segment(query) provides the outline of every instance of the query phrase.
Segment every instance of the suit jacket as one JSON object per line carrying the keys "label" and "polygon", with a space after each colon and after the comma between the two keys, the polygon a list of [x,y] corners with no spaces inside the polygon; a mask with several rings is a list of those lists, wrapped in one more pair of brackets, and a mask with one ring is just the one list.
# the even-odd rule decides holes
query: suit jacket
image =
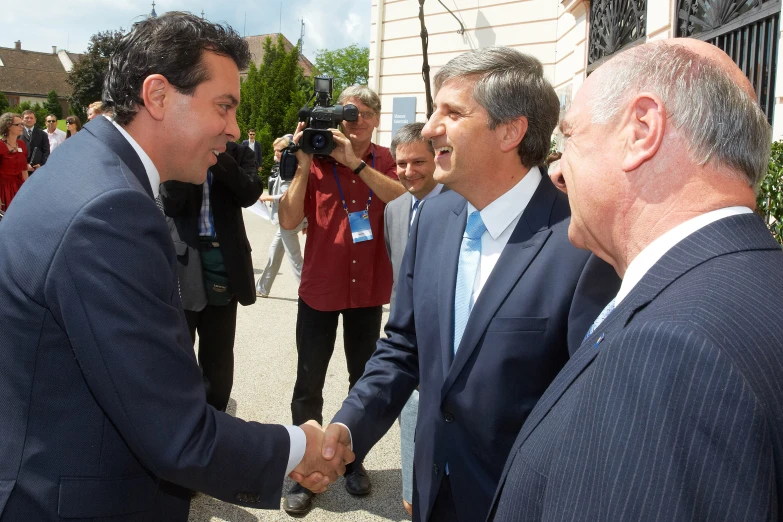
{"label": "suit jacket", "polygon": [[718,220],[681,241],[657,262],[577,352],[544,395],[522,429],[507,462],[493,506],[492,519],[498,521],[645,520],[688,521],[694,520],[759,521],[779,520],[783,511],[783,428],[781,376],[783,372],[783,253],[757,215],[747,214]]}
{"label": "suit jacket", "polygon": [[[407,192],[387,204],[384,210],[384,235],[387,252],[393,268],[393,283],[390,304],[393,305],[396,293],[397,278],[401,265],[404,252],[407,244],[411,222],[411,215],[413,196]],[[441,193],[449,191],[448,187],[442,186]]]}
{"label": "suit jacket", "polygon": [[[45,164],[50,154],[50,146],[48,137],[46,131],[34,127],[32,134],[32,138],[27,138],[27,130],[24,128],[21,138],[27,146],[28,152],[28,162],[32,165],[38,163],[42,166]],[[35,151],[36,147],[38,150],[37,154]],[[34,153],[36,157],[33,158]]]}
{"label": "suit jacket", "polygon": [[[260,143],[256,140],[253,152],[255,158],[256,168],[257,172],[257,168],[261,167],[262,163],[261,150]],[[244,140],[242,143],[243,146],[247,146],[249,150],[249,140]]]}
{"label": "suit jacket", "polygon": [[[229,142],[225,153],[221,154],[216,165],[212,167],[213,181],[210,191],[210,203],[214,220],[215,233],[222,253],[231,289],[242,305],[252,304],[256,301],[255,287],[250,245],[247,237],[242,214],[242,207],[248,207],[255,203],[263,190],[263,185],[256,172],[252,152],[246,147]],[[166,214],[174,219],[180,241],[176,244],[181,278],[183,306],[188,310],[200,311],[206,303],[200,306],[204,280],[198,277],[198,271],[188,268],[191,263],[200,263],[198,252],[198,221],[202,203],[203,186],[176,181],[169,181],[161,184],[161,198]]]}
{"label": "suit jacket", "polygon": [[376,351],[334,420],[350,427],[356,459],[361,460],[393,423],[413,390],[420,384],[419,409],[414,460],[414,520],[428,520],[447,464],[457,513],[464,514],[464,520],[482,520],[486,515],[505,460],[523,422],[543,392],[569,358],[569,344],[576,349],[592,321],[617,290],[620,283],[610,266],[571,245],[568,240],[569,209],[566,196],[557,190],[548,178],[544,176],[497,262],[472,311],[455,358],[453,351],[454,296],[459,252],[467,216],[467,201],[452,191],[426,202],[414,222],[398,279],[396,301],[385,329],[388,337],[379,340]]}
{"label": "suit jacket", "polygon": [[170,481],[232,503],[277,509],[288,459],[289,437],[284,427],[245,422],[207,406],[204,387],[178,294],[175,251],[163,216],[155,204],[147,175],[138,155],[109,120],[98,118],[61,146],[61,151],[27,181],[0,224],[0,359],[0,521],[81,519],[137,521],[187,521],[190,496],[174,487]]}

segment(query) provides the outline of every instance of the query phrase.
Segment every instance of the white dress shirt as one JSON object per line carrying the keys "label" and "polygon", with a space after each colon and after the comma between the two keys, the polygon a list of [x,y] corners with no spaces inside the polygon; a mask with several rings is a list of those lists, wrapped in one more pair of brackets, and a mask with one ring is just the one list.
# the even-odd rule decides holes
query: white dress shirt
{"label": "white dress shirt", "polygon": [[66,138],[66,133],[59,129],[55,129],[54,133],[49,133],[47,128],[46,133],[49,140],[50,148],[50,155],[57,146],[63,143]]}
{"label": "white dress shirt", "polygon": [[718,220],[728,217],[753,212],[749,207],[735,206],[716,210],[700,215],[682,223],[660,236],[646,247],[632,260],[627,269],[619,291],[614,301],[616,307],[629,293],[644,276],[668,251],[685,238],[702,228]]}
{"label": "white dress shirt", "polygon": [[[159,196],[160,177],[159,172],[150,158],[137,142],[132,138],[128,132],[114,121],[110,119],[111,123],[118,129],[138,155],[145,169],[155,198]],[[283,426],[287,429],[290,439],[290,447],[288,463],[284,476],[288,476],[301,461],[304,455],[306,447],[306,437],[303,430],[296,426],[287,426]]]}
{"label": "white dress shirt", "polygon": [[415,206],[416,200],[421,202],[432,197],[439,195],[443,188],[443,184],[437,184],[431,191],[420,200],[418,200],[414,195],[411,199],[411,212],[409,226],[412,225],[419,208]]}
{"label": "white dress shirt", "polygon": [[[533,167],[517,184],[504,194],[480,211],[481,218],[487,229],[481,237],[481,256],[479,269],[475,279],[471,304],[471,308],[478,298],[483,287],[488,279],[527,205],[530,201],[542,178],[541,172],[537,167]],[[477,209],[468,202],[467,209],[468,216]]]}

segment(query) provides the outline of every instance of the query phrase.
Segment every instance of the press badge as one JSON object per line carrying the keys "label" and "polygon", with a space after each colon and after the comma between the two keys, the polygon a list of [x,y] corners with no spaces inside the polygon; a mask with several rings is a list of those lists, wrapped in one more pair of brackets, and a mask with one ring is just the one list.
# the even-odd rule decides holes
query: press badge
{"label": "press badge", "polygon": [[353,241],[355,243],[372,240],[373,238],[368,212],[365,210],[348,213],[349,223],[351,229]]}

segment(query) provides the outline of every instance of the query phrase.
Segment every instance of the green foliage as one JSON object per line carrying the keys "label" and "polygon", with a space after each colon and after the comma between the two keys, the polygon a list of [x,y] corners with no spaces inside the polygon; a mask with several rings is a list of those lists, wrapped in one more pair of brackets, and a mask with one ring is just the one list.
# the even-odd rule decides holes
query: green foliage
{"label": "green foliage", "polygon": [[299,51],[296,47],[289,52],[285,52],[284,39],[280,36],[274,44],[269,37],[264,43],[264,57],[260,66],[251,62],[246,79],[241,84],[241,100],[237,112],[237,118],[241,133],[241,140],[247,139],[247,130],[253,127],[256,131],[256,140],[261,147],[262,163],[261,176],[265,183],[274,161],[272,144],[276,138],[295,131],[298,120],[298,110],[307,102],[308,96],[306,89],[312,86],[303,76],[298,63]]}
{"label": "green foliage", "polygon": [[75,63],[73,68],[69,74],[67,81],[73,88],[73,93],[69,99],[72,113],[77,115],[82,121],[86,121],[86,109],[90,103],[101,100],[104,77],[106,73],[109,59],[116,49],[124,34],[123,29],[101,32],[92,36],[86,53],[79,62]]}
{"label": "green foliage", "polygon": [[6,96],[3,92],[0,92],[0,114],[2,114],[9,111],[10,109],[10,104]]}
{"label": "green foliage", "polygon": [[44,105],[46,109],[47,113],[55,115],[58,120],[63,118],[62,107],[59,100],[58,96],[55,90],[51,90],[47,96],[47,100]]}
{"label": "green foliage", "polygon": [[757,200],[757,211],[764,219],[776,240],[783,245],[783,141],[778,141],[773,143],[767,175],[760,185]]}
{"label": "green foliage", "polygon": [[359,47],[356,43],[351,46],[331,51],[324,49],[319,50],[316,55],[315,67],[319,75],[328,75],[334,77],[333,98],[335,102],[344,88],[355,84],[366,85],[369,78],[369,47]]}
{"label": "green foliage", "polygon": [[45,119],[49,112],[46,107],[46,106],[39,103],[32,104],[28,101],[25,101],[20,104],[10,109],[10,111],[21,115],[25,110],[31,110],[35,113],[36,119],[35,127],[38,128],[43,129],[45,125]]}

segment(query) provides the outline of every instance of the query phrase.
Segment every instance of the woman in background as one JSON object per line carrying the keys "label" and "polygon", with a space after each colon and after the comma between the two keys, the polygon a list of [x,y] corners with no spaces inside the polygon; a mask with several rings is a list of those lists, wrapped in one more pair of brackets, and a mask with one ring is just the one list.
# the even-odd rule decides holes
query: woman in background
{"label": "woman in background", "polygon": [[81,130],[82,126],[79,118],[75,115],[71,115],[66,118],[66,139],[72,136],[77,132]]}
{"label": "woman in background", "polygon": [[5,211],[18,191],[21,185],[28,178],[28,169],[32,170],[27,161],[27,150],[24,141],[19,138],[24,130],[21,116],[13,113],[5,113],[0,118],[0,210]]}

